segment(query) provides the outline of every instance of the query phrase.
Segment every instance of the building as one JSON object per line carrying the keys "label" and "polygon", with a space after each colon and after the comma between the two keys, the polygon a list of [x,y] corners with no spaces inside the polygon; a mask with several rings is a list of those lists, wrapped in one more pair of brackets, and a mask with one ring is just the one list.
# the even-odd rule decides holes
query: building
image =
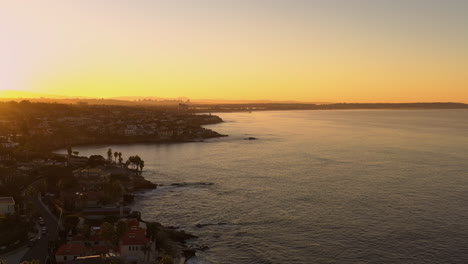
{"label": "building", "polygon": [[86,247],[82,245],[73,243],[68,243],[63,245],[56,251],[55,256],[57,264],[62,264],[71,263],[79,257],[86,256]]}
{"label": "building", "polygon": [[15,213],[15,202],[13,198],[14,197],[0,197],[0,217],[4,217],[6,215]]}
{"label": "building", "polygon": [[128,227],[128,231],[121,238],[119,243],[120,251],[121,256],[124,263],[129,263],[133,264],[144,263],[156,259],[156,250],[155,245],[150,239],[146,237],[146,228],[143,228],[138,220],[134,219],[127,220]]}

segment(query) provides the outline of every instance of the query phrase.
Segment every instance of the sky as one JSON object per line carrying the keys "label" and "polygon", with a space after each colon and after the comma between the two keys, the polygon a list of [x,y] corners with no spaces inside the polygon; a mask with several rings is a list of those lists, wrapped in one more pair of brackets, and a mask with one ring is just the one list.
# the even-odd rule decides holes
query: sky
{"label": "sky", "polygon": [[197,0],[0,0],[0,90],[13,90],[72,96],[105,97],[130,96],[187,97],[195,99],[288,100],[316,102],[426,102],[441,101],[468,102],[468,1],[460,0]]}

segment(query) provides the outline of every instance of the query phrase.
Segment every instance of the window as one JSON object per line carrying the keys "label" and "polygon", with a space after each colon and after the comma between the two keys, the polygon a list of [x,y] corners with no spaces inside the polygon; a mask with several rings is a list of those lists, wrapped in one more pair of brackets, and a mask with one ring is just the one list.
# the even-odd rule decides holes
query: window
{"label": "window", "polygon": [[133,250],[132,249],[130,245],[129,247],[129,251]]}
{"label": "window", "polygon": [[63,259],[66,260],[67,260],[67,256],[63,256]]}

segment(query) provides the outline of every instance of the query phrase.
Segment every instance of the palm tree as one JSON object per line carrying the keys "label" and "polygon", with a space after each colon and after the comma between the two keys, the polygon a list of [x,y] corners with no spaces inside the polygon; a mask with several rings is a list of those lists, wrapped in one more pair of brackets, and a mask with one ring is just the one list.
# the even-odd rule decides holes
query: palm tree
{"label": "palm tree", "polygon": [[123,159],[120,154],[119,159],[119,164],[122,164]]}
{"label": "palm tree", "polygon": [[116,163],[118,154],[118,152],[114,152],[115,163]]}
{"label": "palm tree", "polygon": [[139,164],[140,170],[142,173],[144,166],[144,162],[142,159]]}
{"label": "palm tree", "polygon": [[113,149],[109,148],[107,154],[109,162],[110,161],[112,161],[112,150]]}

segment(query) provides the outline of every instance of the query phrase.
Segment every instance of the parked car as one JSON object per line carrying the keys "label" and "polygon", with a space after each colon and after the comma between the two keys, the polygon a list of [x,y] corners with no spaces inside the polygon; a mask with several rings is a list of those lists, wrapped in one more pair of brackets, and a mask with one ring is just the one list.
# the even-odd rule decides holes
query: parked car
{"label": "parked car", "polygon": [[46,234],[47,232],[47,231],[46,227],[42,227],[42,234]]}

